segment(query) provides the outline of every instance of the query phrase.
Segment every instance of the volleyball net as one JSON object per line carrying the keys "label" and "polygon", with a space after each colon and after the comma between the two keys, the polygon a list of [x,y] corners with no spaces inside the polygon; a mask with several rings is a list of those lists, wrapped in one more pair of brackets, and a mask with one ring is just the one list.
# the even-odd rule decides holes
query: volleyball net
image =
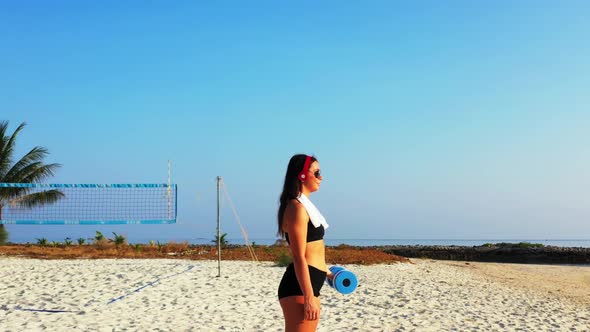
{"label": "volleyball net", "polygon": [[[44,184],[22,183],[0,183],[0,224],[20,224],[33,225],[37,224],[60,225],[76,224],[85,225],[108,224],[171,224],[176,222],[177,208],[177,184]],[[30,206],[32,196],[42,197],[45,193],[59,191],[58,196],[62,197],[51,203]]]}

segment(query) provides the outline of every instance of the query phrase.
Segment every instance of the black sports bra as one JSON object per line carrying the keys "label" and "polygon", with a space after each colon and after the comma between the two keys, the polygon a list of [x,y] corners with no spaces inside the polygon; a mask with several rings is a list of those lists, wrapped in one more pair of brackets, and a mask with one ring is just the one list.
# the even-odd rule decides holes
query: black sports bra
{"label": "black sports bra", "polygon": [[[324,236],[325,232],[324,226],[322,224],[321,226],[316,228],[311,222],[311,219],[308,223],[307,228],[308,226],[306,242],[308,242],[307,243],[315,241],[322,240]],[[286,241],[290,244],[289,239],[289,237],[287,233],[285,233],[285,237]]]}

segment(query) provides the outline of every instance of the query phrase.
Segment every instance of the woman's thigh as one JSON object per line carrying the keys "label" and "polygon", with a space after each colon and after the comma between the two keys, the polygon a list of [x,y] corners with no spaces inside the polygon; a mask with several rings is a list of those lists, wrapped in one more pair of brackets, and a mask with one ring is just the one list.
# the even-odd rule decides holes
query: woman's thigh
{"label": "woman's thigh", "polygon": [[304,311],[303,306],[304,300],[304,296],[291,296],[280,299],[280,303],[282,308],[285,320],[285,332],[299,332],[316,331],[322,311],[316,320],[304,320]]}

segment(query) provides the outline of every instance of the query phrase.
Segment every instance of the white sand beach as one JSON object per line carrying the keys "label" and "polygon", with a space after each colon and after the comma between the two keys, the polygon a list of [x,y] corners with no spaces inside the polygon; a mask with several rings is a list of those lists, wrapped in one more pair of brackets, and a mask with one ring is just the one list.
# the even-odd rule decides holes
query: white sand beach
{"label": "white sand beach", "polygon": [[[45,260],[2,257],[0,261],[0,331],[62,331],[66,330],[91,331],[283,331],[282,313],[276,295],[277,286],[284,269],[269,262],[222,261],[222,277],[217,278],[217,261],[147,259]],[[341,295],[326,285],[322,290],[322,317],[317,331],[590,331],[590,299],[587,295],[590,288],[590,267],[495,264],[415,260],[415,264],[402,263],[390,265],[346,266],[359,277],[359,288],[351,295]]]}

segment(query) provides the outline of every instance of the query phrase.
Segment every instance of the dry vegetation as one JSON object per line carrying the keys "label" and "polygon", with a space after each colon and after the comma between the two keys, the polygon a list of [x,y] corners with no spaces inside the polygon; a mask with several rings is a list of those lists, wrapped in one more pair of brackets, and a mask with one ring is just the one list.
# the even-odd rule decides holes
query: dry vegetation
{"label": "dry vegetation", "polygon": [[[117,245],[106,240],[98,243],[81,245],[74,245],[44,246],[36,244],[13,244],[0,246],[0,256],[6,256],[48,259],[88,259],[111,258],[165,258],[203,260],[215,260],[218,256],[217,247],[208,245],[191,245],[187,243],[147,244],[138,244],[134,245],[124,244]],[[384,264],[410,261],[406,258],[386,253],[377,249],[364,247],[356,247],[344,245],[326,248],[326,256],[329,263],[336,264]],[[258,260],[278,262],[284,261],[288,257],[289,252],[287,247],[278,245],[271,246],[255,245],[253,250]],[[222,260],[252,260],[248,247],[232,245],[222,249]]]}

